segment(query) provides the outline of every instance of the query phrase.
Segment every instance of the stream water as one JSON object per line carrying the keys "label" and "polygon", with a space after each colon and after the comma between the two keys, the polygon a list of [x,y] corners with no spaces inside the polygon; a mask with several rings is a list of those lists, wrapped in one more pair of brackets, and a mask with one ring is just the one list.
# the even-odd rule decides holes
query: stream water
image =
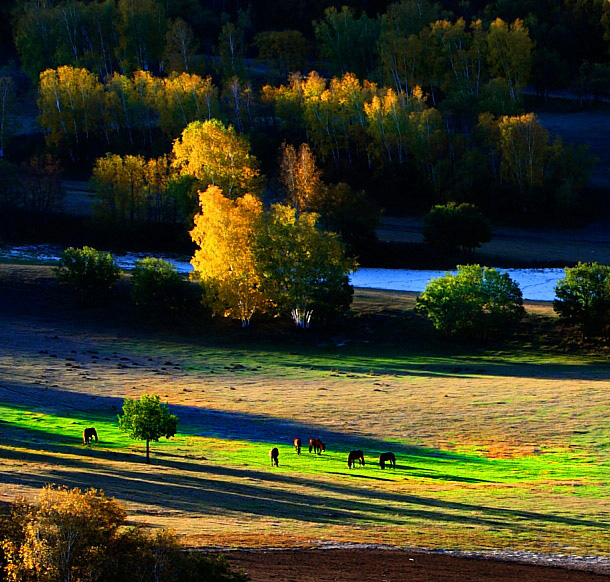
{"label": "stream water", "polygon": [[[446,272],[438,270],[392,269],[361,268],[351,276],[351,282],[356,287],[418,292],[423,291],[430,280],[441,276]],[[558,280],[564,277],[564,270],[559,268],[541,268],[539,269],[501,269],[509,274],[520,286],[525,300],[553,301],[555,293],[554,289]],[[47,245],[21,245],[0,247],[0,261],[8,262],[12,260],[22,262],[55,263],[59,258],[63,248]],[[134,266],[136,261],[150,255],[150,253],[128,253],[114,255],[117,263],[121,268],[129,270]],[[155,253],[154,256],[165,259],[173,263],[181,273],[189,273],[192,269],[188,257],[182,257]]]}

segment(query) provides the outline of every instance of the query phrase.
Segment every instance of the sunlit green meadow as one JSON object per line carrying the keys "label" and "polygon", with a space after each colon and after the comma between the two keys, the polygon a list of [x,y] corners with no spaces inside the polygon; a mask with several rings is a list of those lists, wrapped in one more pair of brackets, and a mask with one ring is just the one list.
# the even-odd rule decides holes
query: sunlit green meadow
{"label": "sunlit green meadow", "polygon": [[[353,542],[464,549],[513,548],[577,554],[610,554],[610,421],[608,411],[610,368],[604,356],[549,348],[536,336],[493,347],[447,344],[421,334],[421,326],[399,319],[400,312],[410,313],[412,297],[360,292],[355,305],[362,316],[382,314],[388,326],[370,337],[336,336],[312,340],[260,338],[253,334],[183,336],[54,317],[23,318],[23,314],[4,314],[0,336],[0,495],[5,502],[22,495],[33,499],[44,483],[100,488],[126,504],[131,522],[176,529],[191,545],[250,546],[285,546]],[[151,444],[152,465],[145,464],[145,443],[131,440],[117,429],[117,419],[124,397],[136,398],[143,392],[158,393],[180,420],[177,437]],[[381,470],[376,460],[382,451],[396,452],[397,468]],[[347,469],[347,453],[354,449],[364,450],[366,466]],[[328,449],[321,455],[309,454],[307,444],[310,437],[321,437]],[[83,446],[82,429],[95,425],[101,442]],[[275,445],[280,449],[279,468],[272,467],[268,451]],[[297,455],[291,443],[296,436],[303,440],[303,454]],[[549,307],[532,306],[529,310],[550,318]]]}

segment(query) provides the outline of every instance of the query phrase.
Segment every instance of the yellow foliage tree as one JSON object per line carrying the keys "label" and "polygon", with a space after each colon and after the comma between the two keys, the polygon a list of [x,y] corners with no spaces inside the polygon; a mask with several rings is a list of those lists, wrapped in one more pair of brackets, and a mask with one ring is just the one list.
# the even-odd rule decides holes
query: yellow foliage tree
{"label": "yellow foliage tree", "polygon": [[99,579],[104,571],[110,548],[119,527],[125,520],[125,511],[116,501],[93,489],[83,493],[77,489],[57,488],[50,486],[43,489],[37,506],[22,505],[19,517],[23,531],[21,540],[7,540],[2,544],[7,564],[6,568],[7,580],[14,582],[25,580],[55,581],[64,582]]}
{"label": "yellow foliage tree", "polygon": [[316,166],[315,157],[306,143],[300,145],[298,151],[291,145],[284,143],[282,147],[281,160],[281,180],[286,190],[288,199],[299,213],[314,210],[319,206],[325,187],[321,177],[321,172]]}
{"label": "yellow foliage tree", "polygon": [[491,73],[497,77],[504,79],[509,89],[510,97],[514,100],[519,98],[520,91],[527,82],[531,71],[532,61],[533,42],[529,36],[529,32],[521,20],[517,19],[510,25],[498,18],[491,23],[487,38],[488,52],[487,57]]}
{"label": "yellow foliage tree", "polygon": [[76,153],[74,146],[78,144],[81,139],[88,139],[100,125],[102,120],[100,115],[103,98],[103,88],[95,74],[90,72],[86,69],[63,66],[56,69],[48,69],[40,74],[39,94],[38,103],[40,111],[39,119],[41,126],[47,129],[46,141],[50,145],[57,146],[63,144],[67,146],[73,159]]}
{"label": "yellow foliage tree", "polygon": [[146,201],[146,162],[142,156],[129,156],[122,157],[115,154],[108,154],[104,157],[97,159],[92,174],[92,182],[96,191],[96,211],[100,216],[109,217],[115,220],[132,222],[144,218],[144,209]]}
{"label": "yellow foliage tree", "polygon": [[175,137],[191,122],[199,120],[209,120],[217,114],[218,106],[218,92],[209,76],[204,78],[194,74],[183,73],[179,75],[175,74],[163,80],[162,89],[158,94],[156,106],[159,113],[161,129],[168,135]]}
{"label": "yellow foliage tree", "polygon": [[190,232],[191,238],[198,246],[191,263],[194,269],[194,275],[206,288],[212,309],[216,314],[240,319],[243,327],[248,326],[254,313],[264,309],[267,302],[260,289],[260,280],[252,250],[256,232],[256,226],[262,211],[262,203],[254,196],[247,193],[235,201],[225,196],[220,188],[211,184],[206,191],[200,193],[200,213],[195,216],[194,221],[195,226]]}
{"label": "yellow foliage tree", "polygon": [[189,124],[182,133],[181,137],[175,140],[173,148],[174,166],[180,173],[193,176],[205,186],[214,185],[221,189],[229,198],[234,199],[246,193],[259,193],[261,178],[256,158],[249,153],[249,143],[246,137],[238,135],[232,126],[225,127],[218,119],[203,122],[197,121]]}
{"label": "yellow foliage tree", "polygon": [[532,112],[521,116],[504,116],[499,123],[501,152],[502,152],[502,171],[519,189],[523,193],[534,187],[543,185],[545,161],[549,145],[549,134]]}

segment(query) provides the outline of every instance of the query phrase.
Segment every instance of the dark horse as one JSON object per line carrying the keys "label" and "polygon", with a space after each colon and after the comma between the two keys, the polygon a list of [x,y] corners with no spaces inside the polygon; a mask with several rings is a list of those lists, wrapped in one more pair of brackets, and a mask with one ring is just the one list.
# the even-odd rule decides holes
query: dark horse
{"label": "dark horse", "polygon": [[299,456],[301,452],[301,450],[302,442],[300,438],[295,438],[293,442],[294,442],[294,446],[296,451]]}
{"label": "dark horse", "polygon": [[275,447],[270,450],[269,455],[271,459],[271,465],[274,466],[279,467],[278,459],[279,457],[279,451],[277,447]]}
{"label": "dark horse", "polygon": [[309,442],[309,452],[311,453],[313,448],[314,453],[319,454],[321,454],[321,452],[325,451],[325,445],[320,439],[316,438],[312,438]]}
{"label": "dark horse", "polygon": [[348,456],[348,468],[352,468],[352,466],[355,466],[357,461],[362,466],[366,465],[365,464],[363,452],[360,450],[356,450],[350,452]]}
{"label": "dark horse", "polygon": [[91,427],[89,427],[84,430],[82,434],[83,442],[83,444],[90,444],[90,443],[94,437],[96,443],[97,441],[98,443],[98,436],[95,428]]}
{"label": "dark horse", "polygon": [[396,458],[394,453],[390,452],[380,453],[379,462],[380,468],[384,470],[386,462],[391,468],[396,468]]}

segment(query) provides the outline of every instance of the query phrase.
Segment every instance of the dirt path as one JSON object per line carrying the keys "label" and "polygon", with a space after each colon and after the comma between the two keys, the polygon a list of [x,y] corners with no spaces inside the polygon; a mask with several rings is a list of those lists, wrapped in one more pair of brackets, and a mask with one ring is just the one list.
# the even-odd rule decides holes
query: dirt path
{"label": "dirt path", "polygon": [[[600,220],[583,228],[566,230],[558,229],[534,229],[511,227],[495,227],[491,241],[483,245],[476,253],[477,259],[486,264],[506,263],[511,264],[531,264],[543,266],[564,266],[568,264],[593,261],[610,265],[610,225],[607,217]],[[379,240],[411,243],[423,243],[423,220],[419,218],[407,218],[385,217],[378,231]]]}
{"label": "dirt path", "polygon": [[406,582],[542,582],[595,582],[610,579],[609,571],[587,571],[488,559],[458,557],[436,553],[429,553],[390,549],[301,549],[291,550],[238,551],[227,554],[231,564],[242,569],[250,575],[252,582],[357,582],[361,581]]}

